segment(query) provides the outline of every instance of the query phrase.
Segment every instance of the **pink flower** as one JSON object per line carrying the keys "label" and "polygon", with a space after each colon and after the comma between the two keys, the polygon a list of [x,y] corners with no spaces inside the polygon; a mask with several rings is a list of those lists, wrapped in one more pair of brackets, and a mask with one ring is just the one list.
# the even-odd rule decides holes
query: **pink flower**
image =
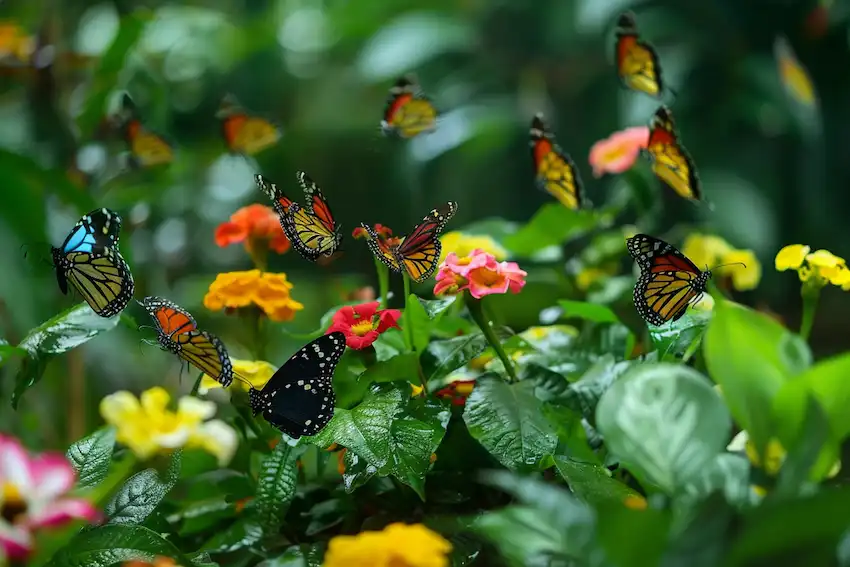
{"label": "pink flower", "polygon": [[434,290],[434,295],[456,294],[468,289],[473,297],[479,299],[485,295],[510,292],[518,293],[525,284],[525,277],[527,273],[519,268],[515,262],[497,262],[494,256],[479,249],[475,249],[467,256],[460,258],[454,253],[450,253],[439,267]]}
{"label": "pink flower", "polygon": [[527,273],[519,268],[518,264],[514,262],[502,262],[497,264],[496,269],[492,269],[488,267],[476,268],[468,273],[468,289],[473,298],[479,299],[490,294],[518,293],[525,284],[525,277]]}
{"label": "pink flower", "polygon": [[0,435],[0,552],[4,552],[10,559],[25,559],[32,549],[33,544],[32,537],[35,530],[44,527],[55,527],[77,518],[92,522],[99,519],[99,513],[89,502],[81,499],[61,498],[74,486],[75,472],[65,457],[58,453],[46,453],[36,456],[30,456],[16,439]]}
{"label": "pink flower", "polygon": [[608,138],[597,142],[591,147],[589,161],[593,169],[593,175],[600,178],[604,173],[620,174],[631,168],[638,156],[641,149],[647,147],[649,138],[649,128],[644,126],[630,128],[614,133]]}
{"label": "pink flower", "polygon": [[401,315],[401,311],[394,309],[378,310],[379,302],[375,301],[354,306],[345,306],[341,308],[334,314],[331,325],[325,334],[337,331],[343,332],[346,336],[346,343],[349,348],[359,350],[370,346],[384,332],[392,327],[400,328],[397,322]]}

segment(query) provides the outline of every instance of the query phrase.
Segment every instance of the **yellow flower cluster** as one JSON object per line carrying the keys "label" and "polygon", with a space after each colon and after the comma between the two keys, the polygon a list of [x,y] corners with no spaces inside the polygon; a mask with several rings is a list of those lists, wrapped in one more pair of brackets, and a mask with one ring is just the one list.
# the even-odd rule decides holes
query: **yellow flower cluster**
{"label": "yellow flower cluster", "polygon": [[444,233],[440,239],[442,247],[442,251],[438,264],[441,264],[446,258],[449,253],[454,252],[461,258],[470,255],[474,249],[479,249],[494,256],[497,261],[504,261],[508,256],[508,252],[502,246],[489,236],[483,235],[469,235],[458,231]]}
{"label": "yellow flower cluster", "polygon": [[452,545],[442,537],[421,524],[408,525],[400,523],[394,523],[379,531],[370,531],[351,536],[338,536],[331,539],[324,560],[323,567],[446,567],[450,564],[447,555],[452,550]]}
{"label": "yellow flower cluster", "polygon": [[220,465],[225,465],[230,461],[237,447],[237,436],[235,431],[222,420],[209,420],[215,414],[216,406],[213,402],[206,401],[190,396],[184,396],[179,400],[176,413],[168,408],[171,397],[163,387],[154,387],[142,393],[139,399],[127,391],[119,391],[105,397],[100,404],[100,412],[106,422],[117,428],[116,440],[126,446],[143,461],[159,453],[168,453],[177,448],[200,448],[217,457]]}
{"label": "yellow flower cluster", "polygon": [[735,249],[725,240],[717,236],[695,233],[687,236],[682,249],[682,253],[694,262],[699,269],[714,268],[715,275],[731,277],[732,287],[739,291],[751,290],[758,286],[762,273],[762,268],[760,263],[752,250],[746,249]]}
{"label": "yellow flower cluster", "polygon": [[[265,361],[251,361],[231,358],[231,362],[234,374],[238,376],[244,380],[234,380],[231,385],[239,388],[245,391],[249,391],[250,387],[257,389],[262,389],[278,369],[271,364]],[[204,374],[198,389],[198,394],[205,395],[209,390],[222,387],[221,383],[208,375]]]}
{"label": "yellow flower cluster", "polygon": [[830,284],[840,287],[846,291],[850,291],[850,271],[847,267],[845,259],[834,255],[830,252],[823,249],[812,252],[808,245],[794,244],[783,247],[777,254],[775,260],[775,267],[778,271],[793,270],[797,271],[801,281],[810,283],[818,287]]}
{"label": "yellow flower cluster", "polygon": [[275,274],[262,272],[258,270],[218,274],[204,298],[204,306],[212,310],[220,310],[224,308],[242,308],[253,304],[258,306],[272,321],[291,321],[296,313],[304,308],[302,304],[292,299],[290,292],[293,286],[287,279],[286,273]]}

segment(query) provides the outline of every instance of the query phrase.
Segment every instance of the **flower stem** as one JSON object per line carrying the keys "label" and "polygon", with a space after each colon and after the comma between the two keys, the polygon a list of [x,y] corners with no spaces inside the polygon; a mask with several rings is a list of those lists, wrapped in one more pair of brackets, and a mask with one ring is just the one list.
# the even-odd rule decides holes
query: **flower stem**
{"label": "flower stem", "polygon": [[820,291],[820,287],[807,285],[804,283],[801,292],[803,303],[802,320],[799,334],[804,340],[808,341],[813,324],[814,318],[818,303]]}
{"label": "flower stem", "polygon": [[378,279],[380,304],[379,309],[385,309],[387,305],[389,289],[389,270],[387,266],[376,257],[374,258]]}
{"label": "flower stem", "polygon": [[413,323],[410,308],[410,278],[406,271],[403,271],[404,295],[405,300],[404,319],[405,326],[403,334],[405,339],[405,345],[408,350],[415,353],[415,344],[413,328]]}
{"label": "flower stem", "polygon": [[516,382],[517,378],[515,370],[512,362],[505,352],[498,338],[485,313],[481,300],[477,300],[467,293],[464,293],[464,298],[470,314],[499,358],[502,362],[509,377],[510,382]]}

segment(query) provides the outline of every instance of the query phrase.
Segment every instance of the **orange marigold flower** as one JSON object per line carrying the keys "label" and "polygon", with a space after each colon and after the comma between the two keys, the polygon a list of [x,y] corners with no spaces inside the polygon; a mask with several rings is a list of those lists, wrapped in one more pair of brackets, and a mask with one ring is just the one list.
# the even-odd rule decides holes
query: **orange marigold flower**
{"label": "orange marigold flower", "polygon": [[296,313],[304,308],[302,304],[292,299],[290,292],[293,286],[287,279],[286,273],[275,274],[262,272],[258,270],[218,274],[204,298],[204,306],[212,310],[243,308],[253,304],[259,307],[272,321],[291,321]]}
{"label": "orange marigold flower", "polygon": [[[386,238],[390,237],[392,234],[392,230],[388,227],[379,223],[374,225],[374,231],[379,237]],[[361,227],[358,227],[353,230],[352,235],[355,239],[367,238],[367,233],[365,229]]]}
{"label": "orange marigold flower", "polygon": [[244,242],[244,246],[249,253],[254,250],[258,243],[264,244],[270,249],[280,254],[285,253],[290,247],[290,243],[283,231],[277,214],[272,208],[259,204],[252,204],[238,210],[230,217],[230,221],[222,223],[217,227],[215,234],[215,242],[220,247],[225,247],[232,244]]}

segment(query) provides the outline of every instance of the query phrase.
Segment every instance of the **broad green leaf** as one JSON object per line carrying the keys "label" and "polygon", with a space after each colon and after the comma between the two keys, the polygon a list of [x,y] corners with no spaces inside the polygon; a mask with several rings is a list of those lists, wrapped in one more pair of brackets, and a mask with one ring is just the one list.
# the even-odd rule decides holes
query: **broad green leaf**
{"label": "broad green leaf", "polygon": [[403,314],[400,326],[404,329],[412,323],[414,331],[414,344],[416,352],[421,352],[428,344],[433,331],[439,323],[447,309],[457,300],[455,296],[433,300],[424,300],[412,293],[407,301],[406,308],[411,312]]}
{"label": "broad green leaf", "polygon": [[675,507],[673,511],[676,523],[661,562],[656,564],[662,567],[675,567],[679,566],[696,567],[716,567],[723,564],[722,558],[726,551],[730,533],[734,533],[735,510],[724,498],[721,493],[714,493],[698,504],[688,503],[686,513],[677,516]]}
{"label": "broad green leaf", "polygon": [[597,323],[618,323],[619,319],[615,313],[607,306],[587,302],[564,300],[559,300],[559,305],[563,310],[562,319],[578,318]]}
{"label": "broad green leaf", "polygon": [[1,367],[14,358],[20,358],[24,357],[28,354],[25,349],[18,347],[12,346],[6,343],[0,344],[0,367]]}
{"label": "broad green leaf", "polygon": [[383,361],[378,362],[368,368],[359,376],[358,380],[366,385],[379,382],[388,382],[404,380],[414,384],[419,384],[420,380],[419,371],[419,358],[417,354],[413,353],[404,353]]}
{"label": "broad green leaf", "polygon": [[618,567],[657,567],[667,544],[672,521],[672,515],[670,510],[647,508],[649,509],[636,510],[610,502],[597,507],[598,518],[597,523],[599,544],[612,564]]}
{"label": "broad green leaf", "polygon": [[108,519],[107,524],[133,525],[142,523],[157,507],[176,483],[179,475],[182,455],[180,451],[176,451],[172,456],[170,464],[163,479],[155,469],[143,470],[129,478],[119,489],[104,507],[104,512]]}
{"label": "broad green leaf", "polygon": [[511,505],[496,511],[488,512],[477,517],[472,527],[473,531],[491,542],[499,551],[500,555],[506,559],[510,567],[523,567],[529,565],[548,565],[544,562],[548,557],[564,555],[570,546],[564,533],[556,526],[546,521],[535,508],[528,506]]}
{"label": "broad green leaf", "polygon": [[731,420],[725,405],[703,376],[689,367],[662,363],[651,364],[647,363],[632,368],[616,381],[603,395],[596,409],[597,426],[611,452],[619,456],[630,469],[659,486],[669,495],[673,495],[700,475],[702,470],[725,448],[731,429]]}
{"label": "broad green leaf", "polygon": [[652,341],[661,358],[670,357],[680,357],[697,341],[701,340],[709,322],[712,316],[712,312],[689,308],[681,318],[658,327],[649,326],[649,334]]}
{"label": "broad green leaf", "polygon": [[46,567],[109,567],[126,561],[137,560],[152,562],[159,556],[175,559],[178,564],[189,565],[189,559],[184,556],[175,545],[150,529],[142,526],[108,524],[80,532],[68,545],[57,552]]}
{"label": "broad green leaf", "polygon": [[534,385],[531,381],[511,384],[491,375],[485,375],[477,381],[475,388],[466,402],[463,417],[470,434],[502,464],[512,470],[527,471],[535,469],[544,456],[553,452],[557,445],[556,429],[543,413],[543,403],[534,396]]}
{"label": "broad green leaf", "polygon": [[272,535],[278,532],[290,503],[294,497],[297,477],[296,456],[294,449],[284,442],[279,442],[273,451],[263,461],[258,479],[256,502],[257,515],[261,526],[266,534]]}
{"label": "broad green leaf", "polygon": [[429,383],[443,379],[455,370],[463,366],[486,350],[489,344],[481,332],[440,341],[431,341],[421,356],[421,365]]}
{"label": "broad green leaf", "polygon": [[703,470],[684,487],[679,497],[689,503],[693,503],[706,499],[714,492],[721,491],[729,503],[737,508],[744,508],[754,506],[760,499],[750,485],[750,463],[746,458],[740,455],[729,453],[722,453],[717,455]]}
{"label": "broad green leaf", "polygon": [[114,427],[108,426],[99,429],[88,436],[71,445],[66,454],[68,460],[73,467],[77,474],[76,486],[80,488],[90,488],[100,483],[108,474],[114,448],[116,431]]}
{"label": "broad green leaf", "polygon": [[314,544],[304,544],[288,548],[282,555],[262,561],[255,566],[257,567],[321,567],[323,562],[324,548],[320,543]]}
{"label": "broad green leaf", "polygon": [[553,457],[556,469],[569,486],[571,491],[582,500],[594,506],[603,503],[617,503],[622,504],[629,496],[638,496],[637,492],[621,482],[611,477],[610,471],[605,467],[598,464],[582,462],[563,457]]}
{"label": "broad green leaf", "polygon": [[229,527],[216,531],[212,537],[201,546],[201,551],[205,551],[212,554],[218,554],[231,553],[235,551],[249,547],[261,540],[263,536],[263,531],[261,526],[254,520],[250,518],[243,518],[233,522]]}
{"label": "broad green leaf", "polygon": [[[795,380],[787,384],[789,389],[800,390],[804,384],[805,389],[812,394],[824,410],[831,429],[838,441],[843,441],[850,433],[850,416],[847,411],[850,400],[850,354],[843,354],[822,361],[810,368]],[[785,416],[777,413],[777,420],[784,420]],[[787,407],[780,410],[784,414]],[[805,401],[803,396],[799,401]]]}
{"label": "broad green leaf", "polygon": [[46,364],[52,356],[66,352],[83,344],[98,335],[115,327],[119,320],[119,316],[104,318],[96,315],[87,304],[82,303],[49,320],[29,332],[18,346],[27,351],[28,357],[17,373],[15,389],[12,396],[12,405],[16,408],[22,394],[41,378]]}
{"label": "broad green leaf", "polygon": [[200,552],[189,556],[189,558],[193,567],[219,567],[219,564],[217,562],[213,561],[208,552]]}
{"label": "broad green leaf", "polygon": [[610,214],[587,210],[575,211],[568,209],[559,203],[547,203],[538,210],[529,222],[513,234],[504,238],[504,245],[516,255],[522,257],[528,257],[550,246],[559,245],[567,241],[581,236],[590,230],[601,226],[610,225],[613,220]]}
{"label": "broad green leaf", "polygon": [[[836,463],[840,463],[841,444],[831,430],[826,413],[823,408],[810,393],[806,392],[803,398],[802,405],[804,413],[802,425],[796,432],[796,436],[787,438],[780,435],[782,446],[786,451],[774,492],[777,496],[796,495],[804,493],[807,488],[807,481],[820,481],[825,478]],[[774,400],[778,402],[784,391],[784,387]]]}

